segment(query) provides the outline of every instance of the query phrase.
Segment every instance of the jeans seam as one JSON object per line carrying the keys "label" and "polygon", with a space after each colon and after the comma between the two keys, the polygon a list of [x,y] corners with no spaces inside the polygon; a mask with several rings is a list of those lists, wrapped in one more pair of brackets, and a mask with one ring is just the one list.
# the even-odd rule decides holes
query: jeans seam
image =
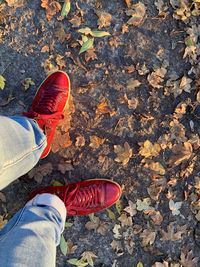
{"label": "jeans seam", "polygon": [[10,229],[10,230],[6,232],[6,233],[1,236],[3,237],[0,237],[0,241],[1,241],[6,238],[11,231],[16,227],[21,219],[23,214],[24,214],[24,210],[25,211],[27,207],[25,205],[24,207],[21,211],[16,221]]}
{"label": "jeans seam", "polygon": [[28,156],[33,152],[41,148],[42,146],[46,141],[46,139],[44,139],[38,146],[34,147],[33,148],[32,150],[25,154],[21,157],[11,163],[7,164],[8,165],[3,166],[2,171],[0,174],[2,174],[4,170],[11,166],[12,166],[16,164],[20,161],[27,157]]}

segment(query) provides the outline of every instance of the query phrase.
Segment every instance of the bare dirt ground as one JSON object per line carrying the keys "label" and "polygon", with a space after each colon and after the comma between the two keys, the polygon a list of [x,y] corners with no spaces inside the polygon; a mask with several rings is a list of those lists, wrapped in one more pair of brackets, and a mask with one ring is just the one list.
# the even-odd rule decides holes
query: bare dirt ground
{"label": "bare dirt ground", "polygon": [[[21,113],[27,109],[40,83],[49,71],[60,69],[68,72],[72,83],[70,110],[66,110],[66,119],[59,127],[53,146],[53,151],[46,159],[39,162],[35,169],[12,184],[0,193],[0,225],[5,223],[25,202],[31,189],[52,184],[65,183],[100,177],[114,180],[123,186],[123,195],[120,203],[108,210],[90,217],[69,218],[63,237],[67,243],[62,242],[62,252],[58,247],[57,266],[89,266],[166,267],[189,267],[200,266],[200,225],[200,204],[199,200],[200,186],[199,146],[200,122],[200,85],[199,81],[200,29],[199,23],[200,3],[194,0],[168,1],[143,0],[139,1],[110,0],[84,0],[71,1],[71,7],[67,17],[61,17],[62,2],[47,0],[24,1],[20,0],[0,0],[0,77],[5,77],[5,87],[0,82],[0,114],[8,116]],[[84,29],[83,38],[78,30],[86,27],[95,30],[106,31],[110,36],[94,37],[94,43],[88,51],[79,54],[80,47],[88,37],[92,41],[91,33],[87,34]]]}

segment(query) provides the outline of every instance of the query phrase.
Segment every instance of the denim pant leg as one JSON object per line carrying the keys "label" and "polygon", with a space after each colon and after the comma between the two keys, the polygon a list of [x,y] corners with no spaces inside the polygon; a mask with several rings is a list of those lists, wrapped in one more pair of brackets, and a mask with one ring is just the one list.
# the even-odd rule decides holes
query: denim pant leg
{"label": "denim pant leg", "polygon": [[28,203],[25,207],[18,212],[0,232],[0,267],[55,267],[56,263],[56,247],[60,242],[60,236],[64,229],[66,214],[66,209],[64,204],[57,196],[49,194],[42,194],[36,196],[31,204]]}
{"label": "denim pant leg", "polygon": [[38,161],[46,145],[46,138],[45,136],[35,121],[22,116],[18,116],[8,117],[0,116],[0,191],[9,184],[18,178],[26,173],[34,167]]}

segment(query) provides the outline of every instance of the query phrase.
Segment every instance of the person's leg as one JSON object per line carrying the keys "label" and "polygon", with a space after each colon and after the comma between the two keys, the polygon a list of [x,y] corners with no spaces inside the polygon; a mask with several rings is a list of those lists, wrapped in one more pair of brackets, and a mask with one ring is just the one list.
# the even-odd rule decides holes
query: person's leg
{"label": "person's leg", "polygon": [[64,118],[63,112],[68,103],[70,90],[70,81],[68,75],[61,71],[56,71],[48,76],[39,87],[37,92],[30,107],[26,113],[24,113],[25,116],[6,117],[0,116],[0,190],[7,186],[10,183],[29,171],[37,163],[39,159],[47,156],[51,149],[51,144],[59,121]]}
{"label": "person's leg", "polygon": [[46,137],[35,121],[27,118],[23,116],[18,116],[8,117],[0,116],[0,191],[9,184],[18,178],[26,173],[34,167],[39,160],[42,153],[46,146]]}
{"label": "person's leg", "polygon": [[66,209],[64,204],[61,199],[54,195],[48,194],[42,194],[37,196],[32,200],[12,218],[0,233],[0,267],[55,267],[56,257],[56,247],[60,242],[61,233],[63,232],[66,218]]}

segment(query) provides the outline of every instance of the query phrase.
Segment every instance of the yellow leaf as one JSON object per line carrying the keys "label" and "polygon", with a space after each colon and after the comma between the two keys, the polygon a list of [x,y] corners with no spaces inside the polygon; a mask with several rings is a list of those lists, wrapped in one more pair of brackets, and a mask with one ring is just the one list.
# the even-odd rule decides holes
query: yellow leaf
{"label": "yellow leaf", "polygon": [[118,214],[122,214],[121,213],[123,209],[122,201],[120,200],[118,200],[115,205],[117,210]]}
{"label": "yellow leaf", "polygon": [[77,32],[82,34],[89,35],[89,34],[92,35],[91,33],[92,33],[91,29],[88,27],[84,27],[86,28],[82,28],[77,31]]}
{"label": "yellow leaf", "polygon": [[35,85],[34,81],[30,78],[26,78],[22,83],[23,86],[25,91],[29,89],[31,87],[29,86]]}
{"label": "yellow leaf", "polygon": [[158,162],[156,162],[150,161],[149,163],[145,163],[144,167],[153,171],[156,173],[161,174],[159,175],[163,175],[165,174],[165,170],[163,166]]}
{"label": "yellow leaf", "polygon": [[66,0],[64,4],[61,12],[61,16],[63,17],[67,17],[68,13],[69,13],[71,8],[71,4],[70,0]]}
{"label": "yellow leaf", "polygon": [[90,145],[89,146],[95,149],[99,148],[99,146],[103,144],[105,140],[105,139],[99,137],[94,135],[90,136]]}
{"label": "yellow leaf", "polygon": [[5,86],[5,82],[6,80],[1,74],[0,76],[0,89],[2,89],[3,90]]}
{"label": "yellow leaf", "polygon": [[110,209],[106,209],[107,213],[108,213],[108,217],[112,220],[116,220],[116,215],[115,217],[114,211],[113,213]]}
{"label": "yellow leaf", "polygon": [[140,155],[145,157],[146,158],[150,158],[158,156],[161,150],[161,148],[159,144],[153,144],[148,140],[146,140],[140,148],[139,153]]}

